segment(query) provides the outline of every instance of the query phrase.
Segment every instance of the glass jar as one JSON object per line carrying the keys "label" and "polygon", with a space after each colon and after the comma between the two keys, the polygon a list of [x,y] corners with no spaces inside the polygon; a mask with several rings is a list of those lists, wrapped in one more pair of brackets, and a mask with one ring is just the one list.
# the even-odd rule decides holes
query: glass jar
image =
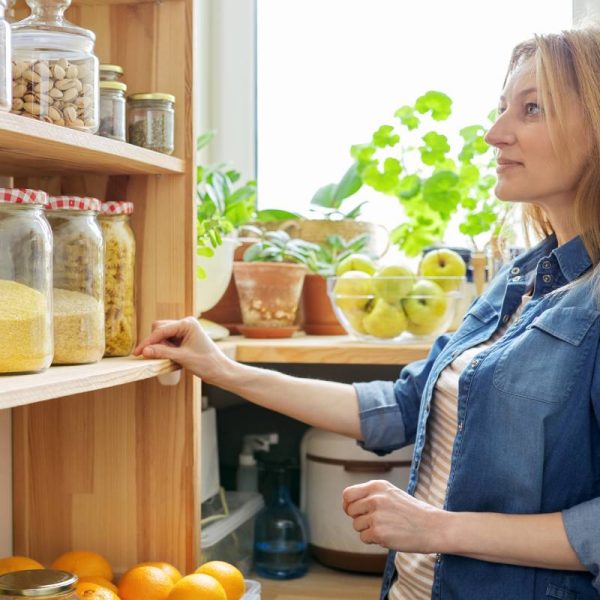
{"label": "glass jar", "polygon": [[12,93],[11,62],[11,33],[10,26],[5,16],[7,5],[7,0],[0,0],[0,110],[5,111],[10,111],[12,103]]}
{"label": "glass jar", "polygon": [[7,600],[17,600],[27,597],[34,597],[40,600],[77,600],[76,589],[77,577],[69,572],[49,569],[38,569],[36,570],[26,570],[7,573],[0,576],[0,598]]}
{"label": "glass jar", "polygon": [[133,202],[103,202],[99,220],[104,238],[104,276],[105,286],[104,299],[105,321],[105,356],[128,356],[134,348],[136,340],[136,317],[134,299],[135,275],[135,239],[130,224],[130,216],[133,212]]}
{"label": "glass jar", "polygon": [[33,13],[29,17],[12,25],[13,52],[12,65],[13,96],[12,109],[14,113],[79,130],[94,133],[98,130],[98,61],[94,53],[95,35],[90,31],[73,25],[64,18],[63,14],[70,4],[70,0],[26,0]]}
{"label": "glass jar", "polygon": [[102,358],[105,344],[103,299],[104,295],[103,240],[97,217],[102,204],[97,199],[66,196],[50,197],[47,216],[53,231],[54,241],[53,264],[54,350],[53,364],[75,364],[96,362]]}
{"label": "glass jar", "polygon": [[122,66],[115,65],[101,64],[99,67],[99,77],[101,82],[103,81],[120,82],[124,72]]}
{"label": "glass jar", "polygon": [[100,89],[100,122],[98,134],[101,136],[119,140],[126,141],[126,106],[125,93],[127,89],[126,85],[122,83],[114,81],[101,81],[99,85]]}
{"label": "glass jar", "polygon": [[43,191],[0,188],[0,288],[0,373],[39,372],[50,366],[53,350],[52,324],[52,233],[43,211],[48,196]]}
{"label": "glass jar", "polygon": [[128,109],[129,143],[170,155],[174,150],[174,128],[175,124],[174,113],[175,96],[169,94],[157,93],[144,93],[128,96]]}

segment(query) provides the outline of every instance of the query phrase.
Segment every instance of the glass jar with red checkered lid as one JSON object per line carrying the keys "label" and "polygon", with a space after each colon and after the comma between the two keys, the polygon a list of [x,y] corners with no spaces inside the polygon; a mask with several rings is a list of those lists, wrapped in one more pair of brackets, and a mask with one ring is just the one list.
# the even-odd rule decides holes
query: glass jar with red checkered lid
{"label": "glass jar with red checkered lid", "polygon": [[22,189],[0,188],[0,373],[39,372],[50,366],[53,351],[52,336],[52,233],[44,214],[44,207],[49,199],[44,191]]}
{"label": "glass jar with red checkered lid", "polygon": [[130,225],[130,216],[133,212],[133,203],[118,201],[103,202],[99,219],[103,234],[105,247],[104,262],[105,291],[104,296],[105,322],[105,335],[106,341],[105,356],[128,356],[134,348],[136,340],[136,319],[134,289],[135,285],[135,260],[136,248],[134,235]]}
{"label": "glass jar with red checkered lid", "polygon": [[53,264],[54,348],[54,364],[75,364],[97,362],[104,355],[104,250],[103,239],[97,216],[101,208],[101,202],[95,198],[68,196],[50,197],[47,208],[47,217],[52,228],[54,240]]}

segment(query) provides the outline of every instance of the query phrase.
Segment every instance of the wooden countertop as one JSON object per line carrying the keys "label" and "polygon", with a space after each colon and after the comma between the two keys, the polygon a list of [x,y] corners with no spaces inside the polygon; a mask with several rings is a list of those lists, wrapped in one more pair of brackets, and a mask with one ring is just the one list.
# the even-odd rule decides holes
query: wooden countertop
{"label": "wooden countertop", "polygon": [[232,336],[217,343],[232,358],[240,362],[257,363],[353,364],[402,365],[427,357],[430,347],[430,343],[409,343],[403,344],[358,342],[347,336],[314,336],[297,333],[294,337],[282,339],[251,339],[240,336]]}
{"label": "wooden countertop", "polygon": [[297,579],[281,581],[262,579],[252,576],[252,579],[258,579],[262,586],[262,600],[378,600],[381,581],[381,575],[368,575],[351,573],[330,569],[314,562],[310,567],[308,574],[304,577]]}

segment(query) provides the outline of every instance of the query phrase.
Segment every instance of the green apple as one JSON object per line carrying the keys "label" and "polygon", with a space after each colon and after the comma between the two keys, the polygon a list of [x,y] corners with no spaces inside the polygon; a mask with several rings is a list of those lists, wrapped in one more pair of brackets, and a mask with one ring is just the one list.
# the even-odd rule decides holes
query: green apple
{"label": "green apple", "polygon": [[367,314],[367,310],[345,310],[343,312],[350,325],[354,331],[360,334],[368,334],[364,326],[363,321]]}
{"label": "green apple", "polygon": [[380,298],[391,304],[398,304],[402,299],[408,295],[415,282],[415,275],[409,268],[403,265],[396,264],[385,266],[377,270],[373,279],[373,286],[375,295]]}
{"label": "green apple", "polygon": [[461,281],[457,279],[444,279],[447,277],[464,277],[466,272],[466,264],[460,255],[456,252],[450,249],[441,249],[428,252],[421,261],[419,268],[420,275],[432,278],[444,291],[451,291],[460,287]]}
{"label": "green apple", "polygon": [[431,335],[437,328],[441,321],[441,320],[433,324],[429,323],[426,325],[418,325],[408,320],[407,331],[413,335],[423,337]]}
{"label": "green apple", "polygon": [[357,253],[353,253],[346,257],[337,265],[336,274],[338,277],[347,272],[352,271],[359,271],[364,272],[370,275],[374,274],[376,270],[376,266],[372,259],[367,255]]}
{"label": "green apple", "polygon": [[407,298],[403,300],[402,305],[409,320],[412,325],[418,326],[421,336],[429,333],[437,328],[444,317],[447,307],[447,301],[444,290],[437,284],[430,280],[419,280],[413,287]]}
{"label": "green apple", "polygon": [[362,271],[347,271],[342,276],[338,277],[333,288],[334,301],[342,310],[347,311],[363,310],[366,306],[373,296],[373,285],[372,278],[366,273]]}
{"label": "green apple", "polygon": [[407,319],[402,307],[387,303],[382,297],[375,300],[372,310],[364,317],[362,325],[368,334],[379,338],[387,339],[396,337],[406,330],[407,326]]}

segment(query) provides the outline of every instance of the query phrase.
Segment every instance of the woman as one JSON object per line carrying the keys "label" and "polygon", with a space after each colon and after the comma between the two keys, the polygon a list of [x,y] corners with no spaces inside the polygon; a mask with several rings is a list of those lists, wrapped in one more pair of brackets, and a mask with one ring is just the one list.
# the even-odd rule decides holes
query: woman
{"label": "woman", "polygon": [[353,437],[369,450],[382,454],[414,442],[415,446],[408,494],[381,480],[346,488],[342,504],[363,541],[391,549],[381,596],[392,600],[422,598],[472,600],[560,598],[570,600],[600,598],[600,326],[597,285],[600,256],[600,31],[590,29],[537,37],[518,46],[513,53],[496,120],[486,139],[497,150],[498,170],[497,197],[508,202],[528,202],[529,215],[545,239],[502,270],[470,308],[458,332],[437,338],[427,359],[405,366],[396,382],[371,382],[352,385],[297,378],[240,364],[228,359],[204,334],[194,319],[158,322],[151,336],[135,350],[148,358],[169,357],[207,381],[264,406],[318,427]]}

